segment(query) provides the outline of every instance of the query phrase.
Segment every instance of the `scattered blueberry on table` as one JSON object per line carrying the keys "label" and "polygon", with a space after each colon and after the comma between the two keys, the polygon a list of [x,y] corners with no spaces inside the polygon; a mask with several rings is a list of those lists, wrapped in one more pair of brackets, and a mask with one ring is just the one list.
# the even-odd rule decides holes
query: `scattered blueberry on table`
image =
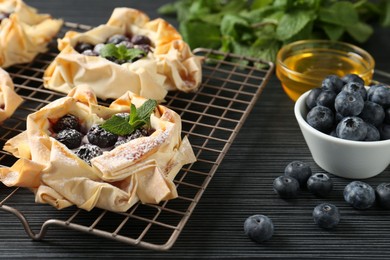
{"label": "scattered blueberry on table", "polygon": [[368,184],[364,182],[360,181],[353,181],[347,185],[344,189],[343,194],[345,201],[355,208],[358,209],[367,209],[371,207],[372,207],[375,201],[375,192],[373,188]]}
{"label": "scattered blueberry on table", "polygon": [[314,208],[313,213],[312,213],[315,224],[316,224],[320,227],[326,229],[330,229],[335,228],[338,224],[340,220],[340,214],[338,209],[335,205],[328,203],[323,203],[319,205],[318,205]]}
{"label": "scattered blueberry on table", "polygon": [[288,176],[293,178],[297,180],[301,188],[305,188],[307,181],[312,174],[312,170],[308,164],[302,161],[292,161],[292,162],[288,164],[285,168],[284,173],[285,176]]}
{"label": "scattered blueberry on table", "polygon": [[244,231],[246,235],[254,241],[258,243],[261,243],[267,241],[271,239],[274,233],[274,226],[272,220],[268,217],[264,215],[256,214],[258,215],[253,215],[247,218],[244,223]]}
{"label": "scattered blueberry on table", "polygon": [[274,180],[273,184],[273,188],[274,190],[281,198],[288,199],[294,198],[298,196],[300,190],[299,186],[299,182],[294,178],[289,176],[280,176]]}
{"label": "scattered blueberry on table", "polygon": [[333,189],[333,182],[332,180],[327,174],[323,173],[316,173],[311,176],[310,177],[307,182],[307,187],[310,192],[319,197],[325,197],[329,195]]}

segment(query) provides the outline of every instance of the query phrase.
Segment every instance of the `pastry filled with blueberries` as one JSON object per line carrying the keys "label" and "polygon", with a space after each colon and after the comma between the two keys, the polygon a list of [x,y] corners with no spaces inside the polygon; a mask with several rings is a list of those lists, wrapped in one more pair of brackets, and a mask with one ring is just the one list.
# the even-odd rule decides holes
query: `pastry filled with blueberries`
{"label": "pastry filled with blueberries", "polygon": [[168,91],[178,91],[189,92],[196,91],[200,86],[202,75],[201,65],[204,58],[193,54],[188,44],[184,42],[181,35],[172,25],[160,18],[150,20],[148,16],[141,11],[129,8],[115,8],[107,23],[85,32],[68,31],[63,38],[58,40],[58,48],[60,52],[44,73],[44,86],[49,89],[65,93],[80,85],[91,85],[97,97],[104,100],[117,98],[129,91],[146,98],[157,100],[159,103],[164,101]]}
{"label": "pastry filled with blueberries", "polygon": [[55,100],[27,117],[27,126],[25,131],[7,141],[3,149],[19,159],[12,166],[0,168],[0,181],[7,186],[27,187],[34,192],[36,202],[49,204],[58,209],[75,206],[89,211],[96,207],[116,212],[124,212],[138,202],[155,204],[178,197],[173,180],[184,164],[193,163],[196,159],[191,146],[186,136],[182,137],[180,115],[150,99],[146,99],[128,91],[108,106],[99,105],[93,91],[88,86],[74,88],[66,97]]}

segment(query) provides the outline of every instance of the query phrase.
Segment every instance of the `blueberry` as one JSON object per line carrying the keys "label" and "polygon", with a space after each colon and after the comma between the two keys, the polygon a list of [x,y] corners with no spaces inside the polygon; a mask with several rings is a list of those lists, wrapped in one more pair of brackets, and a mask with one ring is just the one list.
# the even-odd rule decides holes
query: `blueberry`
{"label": "blueberry", "polygon": [[334,105],[336,112],[344,116],[344,117],[349,116],[355,116],[359,115],[362,111],[364,107],[364,101],[362,97],[357,93],[342,91],[336,96],[335,100]]}
{"label": "blueberry", "polygon": [[93,125],[87,134],[88,141],[92,144],[96,145],[102,148],[106,148],[108,147],[115,146],[114,145],[118,138],[118,136],[105,130],[98,125]]}
{"label": "blueberry", "polygon": [[291,177],[297,180],[301,188],[305,188],[307,181],[312,174],[312,171],[310,167],[307,163],[300,161],[292,161],[286,166],[284,171],[284,175],[287,176]]}
{"label": "blueberry", "polygon": [[348,74],[344,76],[340,79],[345,83],[343,84],[346,84],[350,82],[354,82],[364,86],[365,84],[364,80],[359,76],[356,74]]}
{"label": "blueberry", "polygon": [[306,102],[306,105],[309,110],[316,106],[317,105],[316,102],[317,98],[322,91],[322,89],[320,88],[315,88],[311,90],[308,95],[305,102]]}
{"label": "blueberry", "polygon": [[380,133],[378,129],[374,126],[371,124],[367,123],[367,133],[365,138],[364,141],[379,141],[380,139]]}
{"label": "blueberry", "polygon": [[75,154],[81,159],[90,164],[90,160],[94,158],[103,154],[103,151],[98,146],[90,144],[85,144],[81,146],[75,151]]}
{"label": "blueberry", "polygon": [[378,127],[378,129],[380,133],[381,140],[386,140],[390,139],[390,124],[382,124],[382,125]]}
{"label": "blueberry", "polygon": [[324,203],[317,205],[314,209],[312,214],[313,216],[314,222],[320,227],[326,229],[331,229],[337,226],[340,220],[340,214],[338,209],[335,205],[328,203]]}
{"label": "blueberry", "polygon": [[98,56],[100,55],[92,50],[86,50],[81,53],[82,54],[88,56]]}
{"label": "blueberry", "polygon": [[333,182],[332,180],[327,174],[323,173],[316,173],[311,176],[310,177],[307,182],[307,189],[315,195],[321,197],[325,197],[330,194],[330,193],[333,189]]}
{"label": "blueberry", "polygon": [[56,139],[57,140],[67,146],[69,149],[73,149],[79,147],[81,143],[83,135],[78,131],[74,129],[65,129],[63,130],[62,130],[57,134]]}
{"label": "blueberry", "polygon": [[360,141],[364,140],[367,134],[367,125],[361,118],[357,117],[345,117],[344,119],[339,122],[336,128],[336,132],[338,137],[344,139],[351,140]]}
{"label": "blueberry", "polygon": [[122,45],[126,47],[128,49],[134,48],[134,44],[132,42],[128,41],[123,41],[115,45],[118,47]]}
{"label": "blueberry", "polygon": [[306,120],[309,125],[318,130],[325,133],[331,130],[332,127],[334,122],[334,115],[331,109],[328,108],[323,106],[316,106],[310,110],[306,117]]}
{"label": "blueberry", "polygon": [[93,49],[93,52],[96,53],[100,55],[100,53],[102,49],[105,45],[104,43],[100,43],[96,45],[95,45]]}
{"label": "blueberry", "polygon": [[129,38],[124,35],[118,34],[116,34],[108,38],[107,43],[110,43],[117,44],[123,41],[129,41]]}
{"label": "blueberry", "polygon": [[76,44],[75,49],[77,52],[82,53],[87,50],[92,50],[94,47],[95,46],[89,43],[81,42]]}
{"label": "blueberry", "polygon": [[116,147],[122,144],[129,142],[134,139],[146,136],[147,136],[151,135],[149,134],[147,129],[141,128],[142,129],[137,129],[132,133],[128,135],[124,136],[120,136],[116,142],[114,146]]}
{"label": "blueberry", "polygon": [[385,116],[385,112],[382,106],[376,103],[370,101],[366,101],[365,103],[364,101],[364,107],[362,111],[359,115],[359,117],[363,119],[366,122],[371,124],[375,126],[377,126],[383,123]]}
{"label": "blueberry", "polygon": [[364,86],[364,84],[362,84],[355,82],[348,82],[341,90],[349,93],[353,93],[360,94],[364,101],[365,100],[367,99],[367,92]]}
{"label": "blueberry", "polygon": [[336,93],[339,93],[345,84],[344,83],[337,75],[329,75],[323,79],[321,86],[323,90],[330,90]]}
{"label": "blueberry", "polygon": [[60,131],[66,129],[74,129],[78,131],[80,131],[81,126],[78,118],[75,116],[71,114],[66,114],[66,115],[58,119],[57,121],[53,126],[53,130],[58,133]]}
{"label": "blueberry", "polygon": [[369,100],[370,101],[374,102],[384,107],[385,108],[390,107],[390,89],[388,86],[380,85],[375,88],[374,89],[371,93]]}
{"label": "blueberry", "polygon": [[346,186],[343,193],[345,201],[357,209],[367,209],[371,207],[374,203],[375,201],[375,192],[373,188],[368,184],[360,181],[353,181]]}
{"label": "blueberry", "polygon": [[371,98],[376,88],[379,88],[377,87],[381,86],[381,84],[375,84],[377,85],[372,85],[368,88],[367,93],[367,100],[371,100]]}
{"label": "blueberry", "polygon": [[147,36],[141,35],[133,35],[131,39],[131,42],[135,45],[151,45],[151,40]]}
{"label": "blueberry", "polygon": [[280,176],[274,180],[273,184],[273,188],[276,193],[282,198],[288,199],[297,197],[297,196],[299,192],[299,185],[298,181],[294,178],[287,176]]}
{"label": "blueberry", "polygon": [[384,123],[386,124],[390,124],[390,108],[389,106],[386,110],[385,108],[385,114]]}
{"label": "blueberry", "polygon": [[378,185],[376,189],[376,198],[378,202],[381,207],[386,209],[390,209],[390,183],[382,183]]}
{"label": "blueberry", "polygon": [[274,226],[272,220],[268,217],[264,215],[252,215],[245,220],[244,225],[244,231],[247,236],[254,241],[258,243],[264,242],[272,238],[274,231]]}
{"label": "blueberry", "polygon": [[334,105],[336,96],[337,96],[336,92],[335,92],[331,90],[323,90],[318,96],[316,101],[316,105],[319,106],[324,106],[329,108],[332,110],[334,110]]}

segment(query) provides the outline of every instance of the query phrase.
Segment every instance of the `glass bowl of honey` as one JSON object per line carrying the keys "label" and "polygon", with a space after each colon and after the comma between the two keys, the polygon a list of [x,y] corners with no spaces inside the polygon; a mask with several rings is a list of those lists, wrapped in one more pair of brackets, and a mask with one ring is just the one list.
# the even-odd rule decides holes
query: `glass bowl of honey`
{"label": "glass bowl of honey", "polygon": [[336,75],[340,77],[349,74],[357,74],[364,80],[366,85],[370,84],[374,70],[375,62],[372,56],[366,51],[354,45],[348,43],[328,40],[303,40],[291,43],[284,46],[279,50],[276,60],[276,74],[280,81],[285,92],[292,100],[296,101],[300,95],[313,88],[321,87],[321,83],[324,78],[329,75]]}

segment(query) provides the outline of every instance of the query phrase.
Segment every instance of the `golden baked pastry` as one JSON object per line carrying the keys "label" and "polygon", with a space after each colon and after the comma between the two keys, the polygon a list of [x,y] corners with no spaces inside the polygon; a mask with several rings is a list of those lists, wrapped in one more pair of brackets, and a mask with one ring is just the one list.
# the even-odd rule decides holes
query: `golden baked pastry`
{"label": "golden baked pastry", "polygon": [[[66,93],[76,86],[83,84],[91,84],[96,95],[102,99],[115,99],[122,95],[129,90],[143,97],[162,101],[169,90],[178,90],[186,92],[196,90],[201,82],[201,57],[193,55],[187,43],[183,41],[181,36],[174,27],[161,18],[153,20],[138,10],[127,8],[115,8],[108,22],[84,33],[70,31],[65,34],[64,38],[58,40],[58,48],[61,52],[49,66],[44,73],[44,86],[49,89]],[[101,51],[104,46],[105,51]]]}
{"label": "golden baked pastry", "polygon": [[[76,87],[68,95],[51,103],[27,117],[27,130],[6,142],[4,149],[20,159],[10,167],[0,168],[0,179],[5,185],[27,187],[34,191],[36,202],[50,204],[59,209],[74,205],[88,211],[95,207],[123,213],[137,202],[148,203],[157,203],[177,197],[177,192],[173,180],[183,165],[195,161],[195,156],[187,137],[181,138],[181,118],[177,113],[161,105],[153,106],[149,118],[148,128],[141,128],[129,135],[122,136],[122,140],[116,139],[114,146],[105,142],[111,138],[106,131],[101,131],[101,124],[108,121],[112,115],[117,115],[115,119],[127,117],[136,111],[141,111],[142,105],[150,101],[128,92],[106,107],[97,104],[97,98],[89,87]],[[66,139],[70,132],[86,134],[75,146],[69,142],[78,138]],[[103,137],[97,145],[97,136]]]}
{"label": "golden baked pastry", "polygon": [[0,0],[0,56],[0,67],[4,68],[15,64],[24,63],[32,61],[38,53],[46,52],[46,46],[57,33],[61,27],[63,22],[60,20],[53,19],[47,14],[39,14],[37,10],[27,5],[22,0]]}
{"label": "golden baked pastry", "polygon": [[14,90],[14,85],[12,81],[12,80],[7,72],[0,68],[0,123],[1,123],[12,115],[20,104],[24,101],[23,100]]}

